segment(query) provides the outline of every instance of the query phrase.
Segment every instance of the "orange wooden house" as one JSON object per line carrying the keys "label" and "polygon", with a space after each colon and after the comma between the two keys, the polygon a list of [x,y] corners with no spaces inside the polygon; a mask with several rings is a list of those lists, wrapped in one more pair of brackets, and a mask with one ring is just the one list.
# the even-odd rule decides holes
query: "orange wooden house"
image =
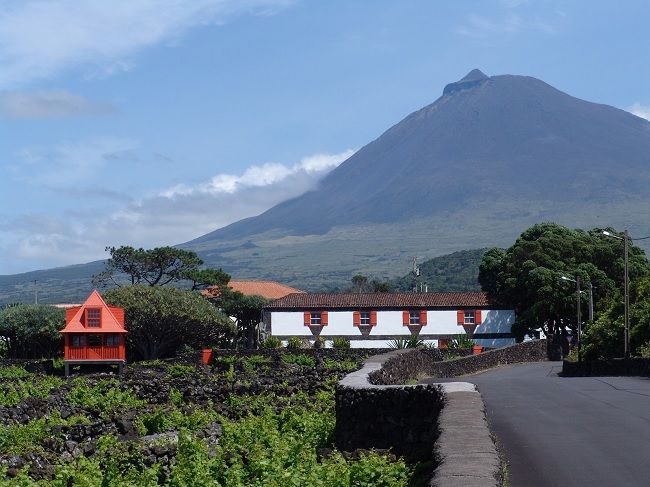
{"label": "orange wooden house", "polygon": [[125,362],[125,336],[127,332],[124,326],[124,309],[108,306],[97,290],[94,290],[83,304],[66,310],[66,326],[61,332],[64,336],[64,360],[66,377],[69,373],[69,368],[74,365],[95,364],[118,365],[120,373]]}

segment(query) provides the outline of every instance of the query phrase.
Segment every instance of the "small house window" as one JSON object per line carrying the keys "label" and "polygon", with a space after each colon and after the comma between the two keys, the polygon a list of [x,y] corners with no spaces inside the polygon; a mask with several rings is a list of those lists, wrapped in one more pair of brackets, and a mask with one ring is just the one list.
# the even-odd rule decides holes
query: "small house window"
{"label": "small house window", "polygon": [[464,311],[464,324],[475,324],[475,314],[473,310],[468,310],[470,311]]}
{"label": "small house window", "polygon": [[360,324],[363,325],[371,325],[371,312],[369,311],[361,311],[360,314]]}
{"label": "small house window", "polygon": [[310,324],[313,325],[321,325],[321,321],[322,315],[320,312],[312,312],[310,316]]}
{"label": "small house window", "polygon": [[106,346],[109,347],[117,347],[119,344],[119,335],[117,334],[108,334],[105,339],[106,341]]}
{"label": "small house window", "polygon": [[70,343],[72,347],[83,347],[84,345],[84,336],[79,334],[73,334],[72,336],[71,334],[71,339]]}
{"label": "small house window", "polygon": [[420,323],[420,313],[419,311],[415,311],[411,310],[413,311],[409,311],[409,324],[414,325],[419,325]]}
{"label": "small house window", "polygon": [[87,345],[90,347],[98,347],[102,345],[102,340],[100,335],[98,334],[92,334],[87,336]]}
{"label": "small house window", "polygon": [[86,323],[86,327],[99,328],[101,323],[101,309],[92,308],[86,310],[86,316],[87,318]]}

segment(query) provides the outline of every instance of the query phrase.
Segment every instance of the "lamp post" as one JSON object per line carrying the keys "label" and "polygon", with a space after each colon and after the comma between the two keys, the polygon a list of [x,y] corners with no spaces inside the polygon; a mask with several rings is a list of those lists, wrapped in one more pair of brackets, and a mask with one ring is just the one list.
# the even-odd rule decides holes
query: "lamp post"
{"label": "lamp post", "polygon": [[602,231],[603,235],[621,240],[624,242],[624,356],[626,359],[630,357],[630,344],[629,321],[629,289],[628,266],[628,243],[629,237],[628,230],[624,229],[623,238],[608,231]]}
{"label": "lamp post", "polygon": [[[581,361],[581,303],[580,276],[578,274],[574,280],[565,276],[560,277],[562,280],[574,282],[576,283],[576,297],[577,319],[577,325],[576,329],[577,333],[578,360]],[[590,314],[594,313],[590,309]]]}

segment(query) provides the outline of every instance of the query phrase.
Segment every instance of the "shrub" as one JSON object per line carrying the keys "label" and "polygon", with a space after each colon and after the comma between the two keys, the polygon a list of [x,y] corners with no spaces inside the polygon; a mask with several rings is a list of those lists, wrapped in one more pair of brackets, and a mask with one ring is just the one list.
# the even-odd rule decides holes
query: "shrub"
{"label": "shrub", "polygon": [[196,368],[190,365],[178,364],[172,364],[167,367],[168,374],[172,377],[177,378],[187,377],[196,372]]}
{"label": "shrub", "polygon": [[113,379],[100,381],[94,385],[89,385],[81,378],[73,380],[74,385],[67,395],[67,399],[70,404],[81,406],[86,408],[98,410],[107,413],[111,413],[121,409],[127,409],[140,407],[144,405],[145,401],[138,399],[131,390],[124,390],[120,389],[118,380]]}
{"label": "shrub", "polygon": [[388,343],[388,347],[392,349],[399,349],[416,348],[424,344],[424,340],[420,339],[418,335],[412,335],[407,338],[400,338],[392,340]]}
{"label": "shrub", "polygon": [[266,349],[275,349],[280,348],[282,347],[282,343],[280,339],[274,336],[270,336],[262,342],[261,347],[261,348]]}
{"label": "shrub", "polygon": [[347,372],[355,370],[359,367],[359,363],[353,360],[343,360],[339,361],[329,358],[325,358],[323,361],[323,366],[325,369],[341,371]]}
{"label": "shrub", "polygon": [[[65,381],[61,378],[53,376],[34,375],[24,380],[1,381],[0,385],[0,406],[14,406],[23,400],[29,397],[34,397],[45,398],[49,396],[51,391],[62,386]],[[21,369],[17,368],[11,373],[19,374]]]}
{"label": "shrub", "polygon": [[22,304],[3,309],[0,313],[0,341],[3,345],[6,356],[14,358],[40,358],[45,357],[50,358],[60,354],[63,348],[63,340],[59,330],[65,326],[65,310],[46,305],[32,305]]}
{"label": "shrub", "polygon": [[326,342],[324,338],[320,336],[319,336],[314,340],[313,347],[313,348],[318,349],[325,348],[325,344]]}
{"label": "shrub", "polygon": [[332,344],[333,348],[338,349],[348,349],[351,347],[350,340],[345,338],[334,338]]}
{"label": "shrub", "polygon": [[310,367],[315,367],[315,360],[311,356],[303,354],[282,354],[282,362],[289,364],[293,364]]}
{"label": "shrub", "polygon": [[459,334],[450,340],[448,344],[448,348],[456,350],[459,349],[465,349],[472,348],[475,344],[475,342],[465,334]]}
{"label": "shrub", "polygon": [[174,355],[184,344],[198,349],[206,346],[217,345],[234,334],[234,325],[228,317],[216,309],[207,299],[195,293],[170,287],[136,285],[118,288],[107,292],[104,297],[107,303],[124,308],[126,327],[130,333],[126,335],[128,350],[138,358],[147,360]]}
{"label": "shrub", "polygon": [[301,338],[297,337],[290,337],[287,343],[287,348],[292,349],[298,349],[303,348],[303,341]]}
{"label": "shrub", "polygon": [[639,357],[644,358],[650,358],[650,342],[646,342],[646,343],[638,347],[636,351]]}

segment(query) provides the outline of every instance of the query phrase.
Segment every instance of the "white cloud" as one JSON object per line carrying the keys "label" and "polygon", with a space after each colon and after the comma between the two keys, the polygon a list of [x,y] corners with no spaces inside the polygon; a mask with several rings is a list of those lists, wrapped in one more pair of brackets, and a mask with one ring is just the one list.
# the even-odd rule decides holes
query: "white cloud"
{"label": "white cloud", "polygon": [[139,50],[164,42],[175,42],[191,28],[202,25],[223,23],[233,16],[242,13],[267,15],[290,4],[291,0],[52,0],[0,0],[0,87],[15,87],[36,79],[49,78],[68,69],[81,66],[93,74],[104,72],[108,74],[127,69],[132,65],[132,59]]}
{"label": "white cloud", "polygon": [[128,245],[148,247],[181,243],[245,218],[260,214],[272,206],[316,187],[321,178],[353,154],[354,150],[347,150],[338,154],[314,154],[294,164],[269,163],[250,167],[240,175],[217,174],[206,182],[192,186],[183,185],[163,191],[158,195],[100,214],[95,210],[69,212],[59,217],[34,214],[21,216],[0,224],[0,229],[11,229],[11,232],[0,232],[0,247],[5,255],[29,268],[71,264],[105,258],[104,248],[109,245]]}
{"label": "white cloud", "polygon": [[[221,193],[233,194],[254,187],[262,187],[280,183],[290,178],[304,176],[308,179],[317,180],[323,173],[332,169],[351,156],[355,152],[350,149],[338,154],[315,154],[302,159],[299,163],[289,166],[278,163],[268,163],[261,165],[255,165],[250,167],[240,175],[226,174],[219,174],[212,177],[208,182],[200,184],[194,187],[190,187],[181,184],[165,190],[161,192],[161,196],[171,198],[203,193],[215,195]],[[304,192],[307,188],[302,188],[300,192]]]}
{"label": "white cloud", "polygon": [[109,103],[92,101],[80,96],[64,91],[42,91],[40,92],[10,92],[0,96],[0,113],[11,118],[20,118],[35,119],[90,115],[104,115],[114,111],[114,107]]}
{"label": "white cloud", "polygon": [[650,106],[644,105],[639,104],[641,103],[635,103],[627,109],[627,111],[637,116],[645,119],[650,121]]}

